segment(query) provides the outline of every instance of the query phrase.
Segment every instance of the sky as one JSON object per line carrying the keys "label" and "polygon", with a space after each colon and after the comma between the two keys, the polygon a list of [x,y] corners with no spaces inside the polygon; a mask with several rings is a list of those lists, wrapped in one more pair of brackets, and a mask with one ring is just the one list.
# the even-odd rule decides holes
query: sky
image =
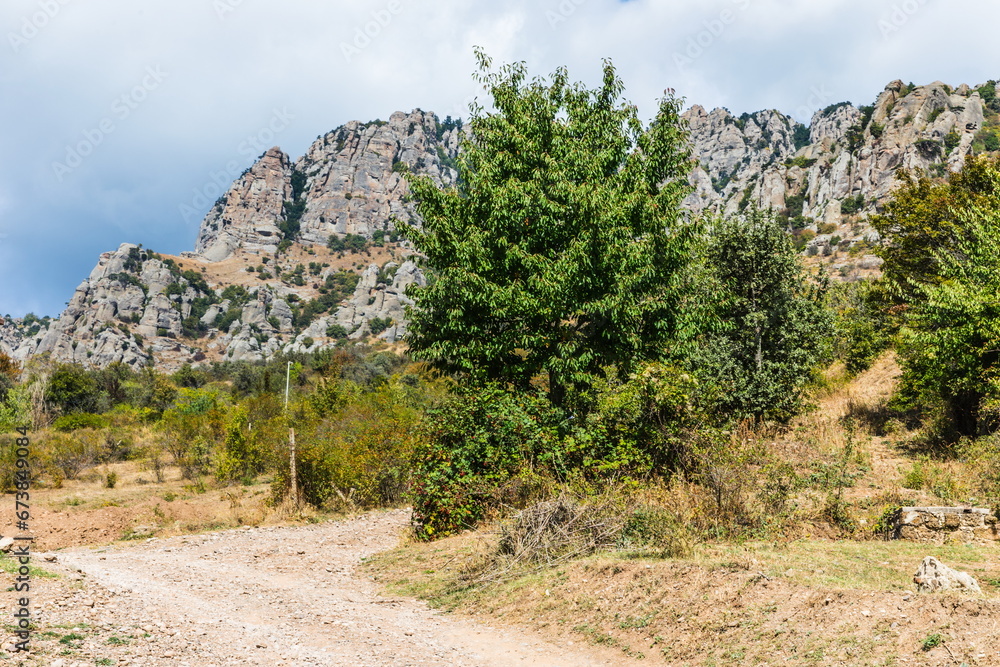
{"label": "sky", "polygon": [[266,149],[277,144],[296,159],[316,137],[352,120],[366,121],[417,108],[462,117],[477,94],[473,48],[481,45],[496,63],[524,61],[536,76],[567,65],[571,79],[599,85],[602,59],[611,58],[626,86],[626,95],[649,119],[665,89],[673,88],[690,103],[739,113],[774,108],[807,123],[814,112],[836,102],[871,103],[891,80],[975,85],[1000,76],[994,43],[1000,26],[1000,4],[966,0],[438,0],[4,0],[0,8],[0,314],[58,315],[102,254],[128,241],[170,254],[193,249],[200,221],[218,196]]}

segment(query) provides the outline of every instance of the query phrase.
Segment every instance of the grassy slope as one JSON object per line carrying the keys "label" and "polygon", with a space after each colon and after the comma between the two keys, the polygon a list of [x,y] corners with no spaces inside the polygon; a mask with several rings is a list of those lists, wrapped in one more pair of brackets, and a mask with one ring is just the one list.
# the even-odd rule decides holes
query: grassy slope
{"label": "grassy slope", "polygon": [[[1000,567],[995,558],[996,546],[930,545],[862,539],[816,539],[836,533],[804,509],[796,526],[769,542],[702,545],[690,559],[662,559],[643,554],[605,554],[529,574],[485,589],[462,589],[456,585],[460,573],[490,547],[492,537],[488,532],[472,533],[430,544],[410,544],[371,560],[365,567],[394,593],[420,597],[448,610],[498,621],[537,626],[567,642],[589,642],[614,646],[632,658],[642,657],[650,664],[695,665],[754,664],[881,665],[1000,664]],[[867,373],[817,399],[818,407],[772,445],[799,469],[836,460],[848,438],[841,417],[875,408],[891,393],[899,369],[888,356]],[[859,477],[844,494],[862,525],[855,537],[869,533],[872,517],[886,501],[935,502],[932,492],[902,488],[901,481],[914,461],[901,446],[906,434],[880,437],[862,431],[852,434]],[[949,595],[916,596],[911,579],[918,562],[929,554],[973,574],[985,586],[981,597]],[[795,500],[804,508],[821,501],[822,492],[806,492]]]}

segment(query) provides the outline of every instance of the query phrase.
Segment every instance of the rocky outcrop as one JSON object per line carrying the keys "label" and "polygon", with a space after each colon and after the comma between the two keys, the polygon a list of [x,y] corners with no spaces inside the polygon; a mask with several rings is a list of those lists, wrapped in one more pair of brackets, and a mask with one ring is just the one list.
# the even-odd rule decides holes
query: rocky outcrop
{"label": "rocky outcrop", "polygon": [[285,220],[284,203],[292,198],[291,172],[292,168],[288,156],[278,148],[272,148],[265,153],[216,203],[202,223],[195,247],[196,252],[212,262],[228,258],[237,247],[253,252],[273,254],[282,237],[278,224]]}
{"label": "rocky outcrop", "polygon": [[405,201],[408,191],[403,167],[443,184],[453,184],[458,174],[450,165],[458,151],[460,129],[440,122],[434,114],[417,110],[410,113],[394,112],[388,122],[352,122],[319,137],[293,165],[279,148],[272,148],[253,165],[214,206],[202,223],[196,243],[196,252],[208,261],[222,261],[238,249],[264,254],[272,253],[284,237],[280,227],[292,217],[298,228],[297,240],[302,243],[326,244],[331,235],[354,234],[369,238],[377,231],[393,231],[396,220],[418,223],[412,203]]}
{"label": "rocky outcrop", "polygon": [[903,507],[897,511],[893,519],[891,538],[934,544],[993,544],[1000,540],[996,518],[989,509],[981,508],[946,507]]}
{"label": "rocky outcrop", "polygon": [[[895,186],[895,175],[900,168],[939,176],[961,169],[967,156],[974,151],[977,135],[988,115],[996,117],[995,111],[986,108],[979,93],[965,85],[955,90],[940,82],[916,88],[895,80],[880,94],[873,105],[859,108],[849,104],[833,105],[814,114],[808,129],[774,110],[735,117],[724,108],[709,112],[696,105],[683,114],[690,128],[693,152],[699,163],[690,177],[694,190],[685,203],[690,209],[732,215],[752,205],[785,214],[796,226],[816,230],[823,225],[835,225],[834,236],[861,241],[870,231],[863,218],[881,207]],[[819,238],[813,246],[826,242]]]}
{"label": "rocky outcrop", "polygon": [[103,254],[87,280],[80,284],[60,318],[34,336],[23,340],[14,353],[20,358],[44,354],[59,362],[72,362],[87,366],[103,367],[117,361],[137,368],[149,364],[155,351],[178,348],[173,340],[188,333],[186,329],[196,325],[202,314],[196,311],[217,298],[204,282],[189,274],[185,278],[174,263],[136,245],[124,244],[116,251]]}
{"label": "rocky outcrop", "polygon": [[6,320],[0,317],[0,352],[9,356],[13,356],[15,351],[19,346],[23,338],[20,328],[15,324],[13,320]]}
{"label": "rocky outcrop", "polygon": [[[427,282],[419,266],[405,256],[409,250],[394,245],[395,261],[365,257],[360,264],[348,250],[329,260],[360,275],[332,291],[325,282],[335,269],[311,259],[332,236],[357,235],[367,239],[391,238],[398,222],[421,224],[408,197],[407,171],[426,175],[443,186],[456,183],[454,166],[462,136],[461,125],[417,110],[392,114],[388,121],[352,122],[317,138],[304,155],[294,161],[277,147],[267,151],[219,199],[201,224],[194,252],[181,255],[199,266],[181,272],[176,263],[129,244],[104,255],[57,322],[0,323],[0,349],[22,359],[38,354],[98,367],[119,361],[136,367],[154,362],[166,367],[205,360],[257,361],[284,353],[314,351],[342,340],[373,336],[394,343],[406,335],[407,288]],[[727,110],[695,106],[684,113],[697,165],[690,176],[693,191],[684,203],[691,211],[733,215],[752,206],[774,210],[798,236],[808,254],[834,255],[836,249],[875,238],[865,221],[891,194],[900,167],[941,175],[960,169],[967,156],[997,143],[983,138],[1000,126],[1000,102],[965,85],[953,90],[939,81],[919,88],[894,80],[869,107],[838,103],[815,113],[808,127],[773,109],[736,117]],[[879,259],[862,253],[848,261],[832,258],[833,272],[845,276],[878,271]],[[200,274],[211,267],[221,267],[211,287]],[[293,252],[276,253],[282,242],[294,242]]]}
{"label": "rocky outcrop", "polygon": [[331,234],[355,234],[370,238],[376,230],[392,231],[395,221],[416,221],[413,205],[405,201],[408,191],[403,172],[403,165],[417,174],[429,175],[436,181],[445,185],[454,183],[458,173],[449,165],[458,152],[459,134],[457,128],[443,128],[434,114],[414,110],[411,114],[393,113],[387,123],[350,123],[318,139],[295,165],[296,170],[306,175],[306,207],[301,220],[300,238],[305,242],[326,243]]}
{"label": "rocky outcrop", "polygon": [[942,563],[933,557],[929,556],[924,558],[914,575],[913,580],[917,587],[918,592],[927,593],[942,592],[950,590],[964,592],[981,593],[981,589],[978,583],[971,575],[954,569]]}

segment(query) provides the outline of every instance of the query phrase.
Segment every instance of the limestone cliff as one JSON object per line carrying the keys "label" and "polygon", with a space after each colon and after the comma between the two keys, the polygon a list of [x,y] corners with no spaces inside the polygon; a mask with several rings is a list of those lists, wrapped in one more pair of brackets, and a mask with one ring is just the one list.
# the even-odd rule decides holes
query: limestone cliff
{"label": "limestone cliff", "polygon": [[396,220],[415,221],[413,205],[405,200],[408,191],[401,166],[445,184],[453,183],[458,173],[448,165],[458,153],[459,128],[439,122],[435,115],[418,110],[407,114],[400,112],[392,114],[388,122],[352,122],[318,138],[301,158],[293,164],[279,148],[272,148],[259,159],[215,205],[203,221],[196,243],[196,253],[210,261],[222,261],[238,250],[271,254],[283,239],[292,237],[302,244],[326,244],[331,235],[353,234],[369,238],[377,231],[392,231]]}
{"label": "limestone cliff", "polygon": [[937,176],[961,169],[968,154],[982,151],[983,124],[997,123],[997,109],[987,108],[979,90],[963,85],[955,90],[940,82],[918,87],[894,80],[869,107],[837,104],[815,113],[808,128],[777,112],[767,111],[735,117],[724,108],[709,112],[696,105],[683,114],[690,127],[693,152],[699,162],[690,179],[695,190],[684,203],[693,210],[733,214],[751,205],[774,210],[789,218],[790,226],[818,231],[836,229],[813,239],[811,246],[824,245],[834,234],[850,243],[872,235],[864,219],[882,206],[894,188],[896,172],[901,168]]}
{"label": "limestone cliff", "polygon": [[[6,321],[0,324],[0,349],[21,359],[40,354],[99,367],[118,361],[134,366],[155,363],[169,370],[189,362],[263,360],[281,353],[312,352],[344,340],[374,336],[393,343],[406,334],[407,286],[427,283],[412,250],[393,233],[398,220],[420,225],[408,193],[404,167],[447,186],[456,182],[455,164],[462,132],[460,123],[442,122],[433,114],[418,111],[391,114],[388,121],[352,122],[317,138],[304,155],[294,160],[276,147],[267,151],[223,195],[204,218],[192,253],[167,258],[129,244],[104,255],[57,321]],[[844,277],[877,270],[879,260],[866,254],[874,236],[865,219],[889,198],[897,171],[903,167],[941,177],[960,168],[971,153],[1000,149],[1000,107],[993,86],[952,88],[940,82],[918,87],[894,80],[869,106],[833,105],[816,113],[807,127],[773,109],[735,117],[728,110],[693,107],[685,113],[697,166],[691,175],[693,191],[684,204],[693,211],[734,215],[752,205],[777,211],[806,254],[826,256]]]}

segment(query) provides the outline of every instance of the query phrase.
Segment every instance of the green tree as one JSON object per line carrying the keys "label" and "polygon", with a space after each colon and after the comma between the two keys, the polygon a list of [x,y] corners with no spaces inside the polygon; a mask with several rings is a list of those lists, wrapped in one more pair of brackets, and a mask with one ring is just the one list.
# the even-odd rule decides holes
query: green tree
{"label": "green tree", "polygon": [[897,306],[921,297],[915,293],[919,285],[939,282],[939,255],[941,251],[951,252],[968,238],[968,232],[958,218],[960,212],[995,204],[998,192],[995,176],[1000,162],[997,158],[980,156],[969,159],[961,172],[951,174],[945,182],[939,182],[901,170],[896,174],[901,184],[890,201],[886,203],[883,213],[872,218],[872,225],[883,238],[874,252],[884,260],[883,273],[888,284],[895,293]]}
{"label": "green tree", "polygon": [[937,406],[943,407],[947,436],[977,435],[995,427],[983,412],[987,400],[1000,396],[994,383],[998,361],[998,308],[995,297],[1000,283],[1000,219],[994,211],[1000,210],[1000,158],[970,157],[963,170],[942,183],[909,177],[886,207],[885,214],[874,221],[884,240],[877,252],[885,259],[884,274],[896,297],[890,305],[901,320],[899,352],[904,371],[900,392],[903,403],[927,415]]}
{"label": "green tree", "polygon": [[692,358],[700,373],[719,385],[720,407],[725,414],[740,419],[747,418],[788,419],[800,409],[802,390],[823,356],[832,322],[822,303],[822,289],[807,280],[791,239],[769,213],[753,210],[742,219],[720,220],[711,234],[707,255],[709,279],[707,284],[715,296],[705,295],[716,303],[717,326],[705,336],[705,346]]}
{"label": "green tree", "polygon": [[79,412],[94,412],[100,401],[99,390],[95,378],[82,367],[72,364],[62,364],[55,369],[51,376],[46,394],[46,401],[59,409],[64,413]]}
{"label": "green tree", "polygon": [[495,72],[488,57],[477,50],[480,72],[477,77],[494,101],[495,113],[473,105],[469,131],[458,160],[459,186],[442,190],[426,177],[410,178],[424,226],[407,232],[434,272],[436,281],[413,292],[416,304],[407,340],[415,356],[440,369],[480,382],[496,381],[527,390],[533,378],[547,375],[549,398],[561,405],[569,387],[587,388],[611,366],[626,374],[643,360],[660,358],[689,338],[691,319],[682,305],[686,270],[696,234],[681,211],[691,160],[680,118],[681,101],[668,94],[661,102],[654,122],[644,129],[634,106],[621,100],[623,86],[610,62],[604,64],[603,86],[593,90],[569,81],[566,69],[558,69],[549,80],[528,78],[524,63],[505,65]]}
{"label": "green tree", "polygon": [[[904,372],[904,388],[911,395],[943,401],[947,422],[957,435],[980,435],[997,428],[996,407],[987,405],[987,400],[995,404],[1000,395],[1000,340],[1000,259],[1000,196],[991,208],[977,207],[957,211],[956,220],[962,225],[965,235],[951,246],[934,250],[938,281],[915,285],[913,303],[907,312],[901,334],[900,350]],[[1000,185],[1000,172],[995,177]]]}

